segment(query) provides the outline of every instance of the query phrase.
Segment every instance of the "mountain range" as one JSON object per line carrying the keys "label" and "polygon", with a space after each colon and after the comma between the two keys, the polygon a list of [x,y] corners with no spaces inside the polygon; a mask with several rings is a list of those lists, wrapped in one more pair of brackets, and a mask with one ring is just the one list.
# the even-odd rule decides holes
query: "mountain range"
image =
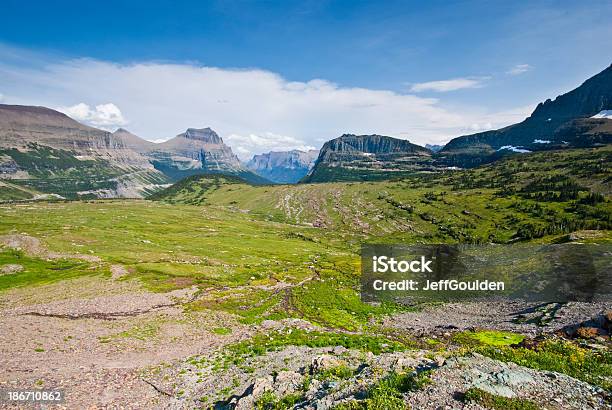
{"label": "mountain range", "polygon": [[326,142],[320,150],[272,152],[256,155],[244,165],[217,133],[210,128],[191,128],[162,143],[150,142],[122,128],[112,133],[84,125],[57,111],[43,107],[0,104],[0,189],[3,199],[26,199],[50,194],[71,199],[82,198],[145,197],[183,178],[196,174],[219,173],[239,177],[253,184],[374,180],[398,178],[417,172],[428,172],[457,167],[473,167],[510,155],[546,150],[599,146],[612,143],[612,65],[570,92],[539,104],[531,115],[522,122],[499,129],[455,138],[443,147],[435,146],[422,147],[406,140],[380,135],[360,135],[346,134]]}
{"label": "mountain range", "polygon": [[197,129],[190,128],[168,141],[158,144],[147,141],[122,128],[112,133],[84,125],[57,111],[43,107],[8,105],[0,105],[0,189],[15,191],[16,199],[49,194],[71,199],[127,197],[144,197],[187,176],[202,173],[224,173],[238,176],[252,183],[270,183],[266,179],[246,169],[231,150],[211,128]]}
{"label": "mountain range", "polygon": [[159,171],[142,155],[128,147],[124,141],[111,133],[84,125],[57,111],[42,107],[7,105],[0,105],[0,178],[17,190],[21,189],[27,191],[56,194],[68,198],[82,198],[139,197],[155,191],[173,181]]}
{"label": "mountain range", "polygon": [[573,90],[556,98],[539,104],[531,115],[522,122],[499,129],[455,138],[443,147],[430,145],[423,148],[399,139],[375,135],[345,135],[325,143],[313,168],[301,182],[321,182],[347,180],[371,180],[396,178],[411,172],[440,170],[458,167],[474,167],[511,155],[546,150],[598,146],[612,143],[612,65]]}

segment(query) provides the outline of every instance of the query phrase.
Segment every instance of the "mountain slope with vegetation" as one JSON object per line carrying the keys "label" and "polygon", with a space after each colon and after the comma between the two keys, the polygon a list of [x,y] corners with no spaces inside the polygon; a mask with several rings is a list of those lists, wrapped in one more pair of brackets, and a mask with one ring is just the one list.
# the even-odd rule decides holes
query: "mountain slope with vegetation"
{"label": "mountain slope with vegetation", "polygon": [[[602,313],[605,304],[575,304],[473,303],[438,306],[403,306],[391,303],[367,304],[360,299],[360,251],[362,243],[505,243],[610,242],[611,148],[607,147],[563,150],[512,157],[475,169],[413,176],[395,181],[346,182],[342,183],[254,186],[234,177],[215,174],[188,178],[155,196],[156,201],[128,200],[44,202],[0,205],[0,323],[11,338],[0,338],[6,378],[24,385],[70,385],[69,407],[82,408],[93,401],[91,391],[107,390],[110,379],[117,387],[109,405],[115,408],[137,396],[141,408],[197,408],[207,404],[221,408],[240,401],[242,408],[286,408],[290,403],[331,404],[353,408],[404,408],[406,403],[425,408],[434,401],[439,406],[460,407],[457,392],[466,393],[463,400],[533,408],[532,401],[552,406],[560,395],[575,408],[607,408],[611,366],[609,342],[596,335],[611,323]],[[518,396],[512,399],[491,395],[499,391]],[[592,317],[601,325],[581,324]],[[82,377],[85,367],[95,377]],[[518,385],[507,380],[530,380]]]}
{"label": "mountain slope with vegetation", "polygon": [[[144,157],[130,148],[111,133],[83,125],[63,114],[48,108],[10,105],[0,105],[0,178],[15,186],[23,187],[22,192],[31,191],[58,195],[68,199],[123,196],[128,197],[139,197],[149,194],[170,181],[164,174],[155,170],[152,164]],[[0,187],[0,199],[15,197]]]}
{"label": "mountain slope with vegetation", "polygon": [[577,88],[552,100],[549,99],[538,105],[530,117],[519,123],[497,130],[453,138],[439,153],[438,159],[447,165],[474,166],[495,160],[515,149],[535,151],[573,147],[584,147],[612,143],[612,120],[605,118],[597,118],[599,113],[612,109],[612,65],[601,72],[590,78]]}
{"label": "mountain slope with vegetation", "polygon": [[449,241],[479,243],[502,243],[546,237],[550,240],[564,240],[563,236],[578,230],[605,230],[612,229],[612,205],[609,198],[612,193],[612,146],[597,148],[560,150],[510,157],[489,165],[469,170],[414,175],[397,181],[346,182],[257,187],[238,182],[207,184],[203,190],[198,181],[183,181],[178,190],[171,188],[154,198],[165,202],[199,204],[210,207],[226,207],[247,212],[261,219],[305,226],[324,227],[339,233],[339,237],[356,241],[374,237],[393,239],[397,241]]}
{"label": "mountain slope with vegetation", "polygon": [[74,199],[111,198],[118,197],[141,198],[187,176],[208,173],[225,173],[242,177],[253,183],[265,184],[271,182],[242,166],[231,150],[212,129],[191,129],[166,142],[158,144],[147,141],[122,128],[112,133],[84,125],[55,110],[39,107],[0,104],[0,180],[4,181],[0,187],[0,200],[18,200],[50,197]]}

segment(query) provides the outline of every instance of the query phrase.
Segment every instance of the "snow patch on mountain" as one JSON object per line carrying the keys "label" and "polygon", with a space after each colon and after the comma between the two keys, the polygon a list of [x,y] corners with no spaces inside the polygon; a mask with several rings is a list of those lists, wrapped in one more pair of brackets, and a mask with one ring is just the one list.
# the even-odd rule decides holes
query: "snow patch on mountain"
{"label": "snow patch on mountain", "polygon": [[510,145],[506,145],[501,147],[496,151],[508,150],[518,153],[528,153],[532,151],[525,149],[518,147],[517,147]]}
{"label": "snow patch on mountain", "polygon": [[548,144],[552,142],[549,140],[535,139],[534,138],[533,143],[542,144]]}
{"label": "snow patch on mountain", "polygon": [[602,110],[597,114],[591,117],[592,118],[601,118],[612,119],[612,110]]}

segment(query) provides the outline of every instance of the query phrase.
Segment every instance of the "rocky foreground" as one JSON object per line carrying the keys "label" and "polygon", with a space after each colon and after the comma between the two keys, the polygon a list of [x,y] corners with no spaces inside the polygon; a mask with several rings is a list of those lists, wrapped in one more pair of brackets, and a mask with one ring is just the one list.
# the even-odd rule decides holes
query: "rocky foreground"
{"label": "rocky foreground", "polygon": [[[204,408],[227,409],[279,408],[308,409],[370,409],[379,408],[450,409],[510,408],[509,406],[527,406],[513,408],[580,409],[610,409],[612,397],[610,391],[555,371],[540,370],[494,359],[466,349],[449,347],[448,341],[457,339],[458,333],[430,331],[427,341],[431,348],[415,348],[400,352],[384,352],[374,353],[342,346],[321,348],[302,346],[289,346],[260,355],[240,357],[240,351],[220,356],[197,356],[168,368],[152,382],[168,397],[167,407],[176,409],[191,408],[198,405]],[[541,334],[555,331],[559,326],[543,326],[539,337],[523,339],[518,345],[538,349],[537,344],[561,340],[560,336],[585,336],[591,349],[609,349],[609,330],[612,323],[612,314],[608,312],[607,317],[588,321],[578,326],[566,326],[567,333],[556,331],[558,336]],[[313,338],[320,337],[316,328],[296,320],[280,322],[266,321],[259,330],[271,335],[269,341],[298,331],[312,332]],[[565,305],[566,313],[584,311],[584,306],[573,307]],[[472,303],[470,307],[475,314],[483,307]]]}
{"label": "rocky foreground", "polygon": [[[373,339],[377,327],[373,323],[366,348],[356,332],[332,333],[299,319],[267,320],[258,325],[242,325],[229,315],[216,312],[191,312],[184,306],[202,296],[196,289],[163,293],[148,293],[133,282],[120,280],[124,272],[116,266],[110,279],[83,279],[27,289],[17,289],[3,294],[0,300],[0,324],[5,331],[0,336],[0,388],[63,388],[67,398],[64,408],[190,409],[197,408],[234,409],[345,409],[400,408],[379,406],[407,405],[414,409],[475,409],[491,407],[491,400],[550,409],[610,409],[610,391],[560,372],[541,370],[487,357],[457,340],[475,329],[499,328],[513,330],[502,338],[520,337],[522,347],[536,349],[547,340],[574,339],[588,350],[609,352],[611,316],[594,315],[597,319],[580,323],[603,306],[580,304],[567,304],[548,310],[532,305],[531,313],[552,317],[538,325],[516,323],[510,311],[525,313],[527,306],[484,305],[478,303],[432,307],[419,312],[408,312],[388,317],[385,321],[394,323],[398,342]],[[319,347],[308,346],[309,341],[323,338],[333,333],[340,344]],[[286,340],[295,340],[303,345],[291,345]],[[389,329],[383,321],[379,329]]]}

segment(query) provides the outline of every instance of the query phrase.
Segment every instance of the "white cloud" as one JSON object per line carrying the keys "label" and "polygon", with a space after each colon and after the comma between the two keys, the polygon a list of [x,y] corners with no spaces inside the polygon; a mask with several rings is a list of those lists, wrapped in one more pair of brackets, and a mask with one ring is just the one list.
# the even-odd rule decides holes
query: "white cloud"
{"label": "white cloud", "polygon": [[464,128],[462,130],[461,134],[465,134],[476,133],[501,128],[507,125],[521,122],[533,112],[537,104],[532,104],[508,110],[504,110],[490,113],[480,112],[472,113],[471,116],[478,119],[478,122],[475,122]]}
{"label": "white cloud", "polygon": [[509,70],[506,73],[510,75],[519,75],[531,70],[532,68],[533,67],[528,64],[517,64]]}
{"label": "white cloud", "polygon": [[[11,97],[11,103],[58,107],[76,119],[97,127],[112,129],[129,124],[128,130],[151,141],[167,140],[189,127],[200,128],[210,126],[243,158],[253,153],[298,148],[320,147],[324,141],[337,137],[344,133],[364,134],[375,133],[405,138],[417,144],[441,143],[461,134],[485,127],[499,127],[515,122],[516,118],[506,112],[492,112],[487,108],[464,105],[449,110],[440,100],[386,90],[342,86],[320,79],[303,82],[292,82],[272,72],[255,69],[236,70],[196,65],[148,62],[121,64],[89,59],[59,61],[51,59],[46,63],[30,67],[14,66],[2,61],[2,51],[0,47],[0,89]],[[476,86],[485,79],[470,79],[467,86]]]}
{"label": "white cloud", "polygon": [[4,96],[1,92],[0,94],[0,103],[3,103],[4,101]]}
{"label": "white cloud", "polygon": [[448,92],[462,89],[477,88],[483,87],[485,82],[491,78],[489,77],[466,77],[464,78],[458,78],[418,83],[413,84],[410,89],[413,92],[433,91],[438,92]]}
{"label": "white cloud", "polygon": [[119,127],[124,126],[128,123],[123,116],[119,108],[114,103],[109,103],[97,105],[93,108],[83,102],[75,105],[67,107],[59,107],[58,110],[78,121],[95,127],[111,131]]}

